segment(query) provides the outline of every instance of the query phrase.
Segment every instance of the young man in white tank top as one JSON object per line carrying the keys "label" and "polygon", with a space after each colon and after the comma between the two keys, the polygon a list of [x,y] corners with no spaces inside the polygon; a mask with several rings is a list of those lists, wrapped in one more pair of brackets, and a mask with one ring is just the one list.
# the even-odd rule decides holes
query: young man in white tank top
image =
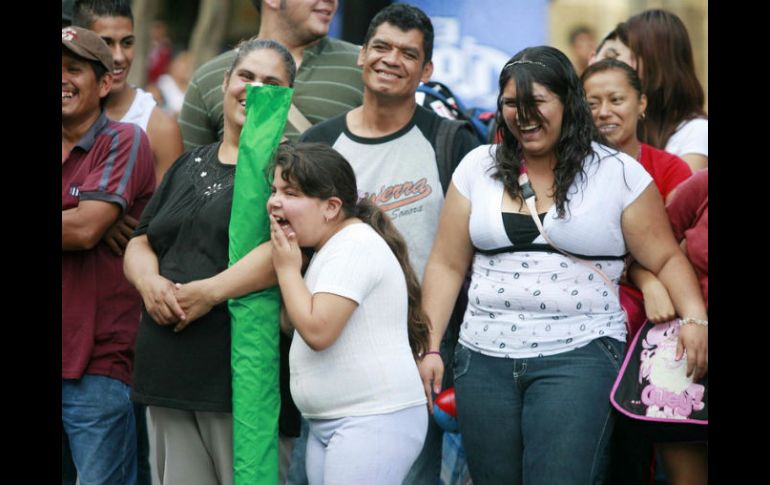
{"label": "young man in white tank top", "polygon": [[[180,129],[175,119],[157,107],[152,95],[141,89],[128,83],[127,78],[133,61],[135,37],[133,31],[133,17],[129,0],[110,1],[98,0],[76,0],[73,7],[73,24],[92,30],[100,36],[110,48],[114,59],[113,86],[107,99],[105,108],[107,116],[112,120],[137,124],[145,131],[149,139],[155,167],[156,188],[160,183],[166,171],[183,152],[183,146]],[[104,240],[116,255],[121,255],[138,222],[130,217],[123,217],[105,234]]]}
{"label": "young man in white tank top", "polygon": [[165,172],[183,151],[181,135],[177,122],[170,116],[157,107],[153,97],[143,90],[128,83],[127,79],[134,56],[134,47],[133,18],[130,8],[130,1],[114,2],[105,2],[101,0],[77,0],[73,9],[73,24],[86,28],[95,32],[105,41],[112,51],[115,68],[113,73],[114,81],[106,106],[107,117],[117,121],[136,123],[145,130],[150,141],[156,168],[156,185],[160,183]]}

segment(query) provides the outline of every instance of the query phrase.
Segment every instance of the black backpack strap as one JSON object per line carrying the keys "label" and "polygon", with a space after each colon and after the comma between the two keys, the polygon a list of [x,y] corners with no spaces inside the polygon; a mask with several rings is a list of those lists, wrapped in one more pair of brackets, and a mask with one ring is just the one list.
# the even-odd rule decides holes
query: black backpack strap
{"label": "black backpack strap", "polygon": [[436,159],[439,176],[444,194],[447,192],[452,175],[456,165],[452,159],[454,142],[459,129],[467,124],[472,130],[472,126],[466,121],[453,120],[442,118],[438,126],[434,146],[436,153]]}

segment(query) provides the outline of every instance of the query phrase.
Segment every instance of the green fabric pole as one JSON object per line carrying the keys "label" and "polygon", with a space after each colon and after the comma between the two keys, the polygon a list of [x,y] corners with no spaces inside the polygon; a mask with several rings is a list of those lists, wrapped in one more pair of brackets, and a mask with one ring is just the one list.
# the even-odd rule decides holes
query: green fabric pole
{"label": "green fabric pole", "polygon": [[[279,324],[280,294],[277,286],[229,301],[232,330],[231,350],[234,430],[234,485],[278,485],[278,424],[280,404],[279,385]],[[229,230],[229,264],[233,264],[258,245],[270,239],[270,234],[266,203],[270,193],[270,186],[266,176],[266,169],[279,143],[284,130],[293,92],[290,88],[265,85],[257,87],[247,86],[246,120],[241,133]]]}

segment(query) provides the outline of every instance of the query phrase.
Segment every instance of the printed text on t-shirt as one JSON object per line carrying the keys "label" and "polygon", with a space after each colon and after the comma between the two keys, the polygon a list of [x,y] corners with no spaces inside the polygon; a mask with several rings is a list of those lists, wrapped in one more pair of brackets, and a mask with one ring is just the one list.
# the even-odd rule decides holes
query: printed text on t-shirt
{"label": "printed text on t-shirt", "polygon": [[428,197],[432,192],[432,188],[428,183],[426,178],[422,178],[415,182],[406,181],[401,183],[388,186],[382,186],[378,193],[372,193],[366,192],[362,195],[377,205],[384,211],[404,206]]}

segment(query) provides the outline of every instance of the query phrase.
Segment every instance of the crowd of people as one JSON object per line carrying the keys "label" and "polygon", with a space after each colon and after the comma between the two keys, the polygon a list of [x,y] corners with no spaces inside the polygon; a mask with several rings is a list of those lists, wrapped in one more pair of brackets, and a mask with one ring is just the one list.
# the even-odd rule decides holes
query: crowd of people
{"label": "crowd of people", "polygon": [[[473,484],[649,484],[656,448],[671,484],[707,483],[707,442],[660,442],[635,430],[610,406],[609,395],[631,338],[642,323],[680,320],[679,341],[692,380],[708,373],[708,123],[687,30],[676,14],[648,9],[620,23],[601,41],[579,74],[564,52],[549,46],[526,47],[509,59],[500,72],[495,121],[497,143],[480,145],[469,123],[445,118],[416,103],[416,87],[432,78],[434,30],[430,18],[418,7],[397,3],[384,8],[371,20],[361,47],[327,36],[338,1],[251,0],[260,15],[258,33],[189,73],[182,55],[171,78],[156,72],[152,94],[127,82],[134,54],[134,20],[128,0],[75,0],[62,36],[62,484],[151,484],[149,453],[161,484],[234,484],[231,299],[279,286],[281,293],[279,463],[272,484],[439,484],[444,430],[431,417],[435,395],[454,386],[460,434]],[[229,264],[228,237],[242,131],[248,122],[246,97],[249,85],[293,88],[286,129],[266,174],[272,190],[264,208],[271,236],[234,264]],[[155,446],[149,449],[147,417]],[[636,300],[635,312],[620,302]]]}

